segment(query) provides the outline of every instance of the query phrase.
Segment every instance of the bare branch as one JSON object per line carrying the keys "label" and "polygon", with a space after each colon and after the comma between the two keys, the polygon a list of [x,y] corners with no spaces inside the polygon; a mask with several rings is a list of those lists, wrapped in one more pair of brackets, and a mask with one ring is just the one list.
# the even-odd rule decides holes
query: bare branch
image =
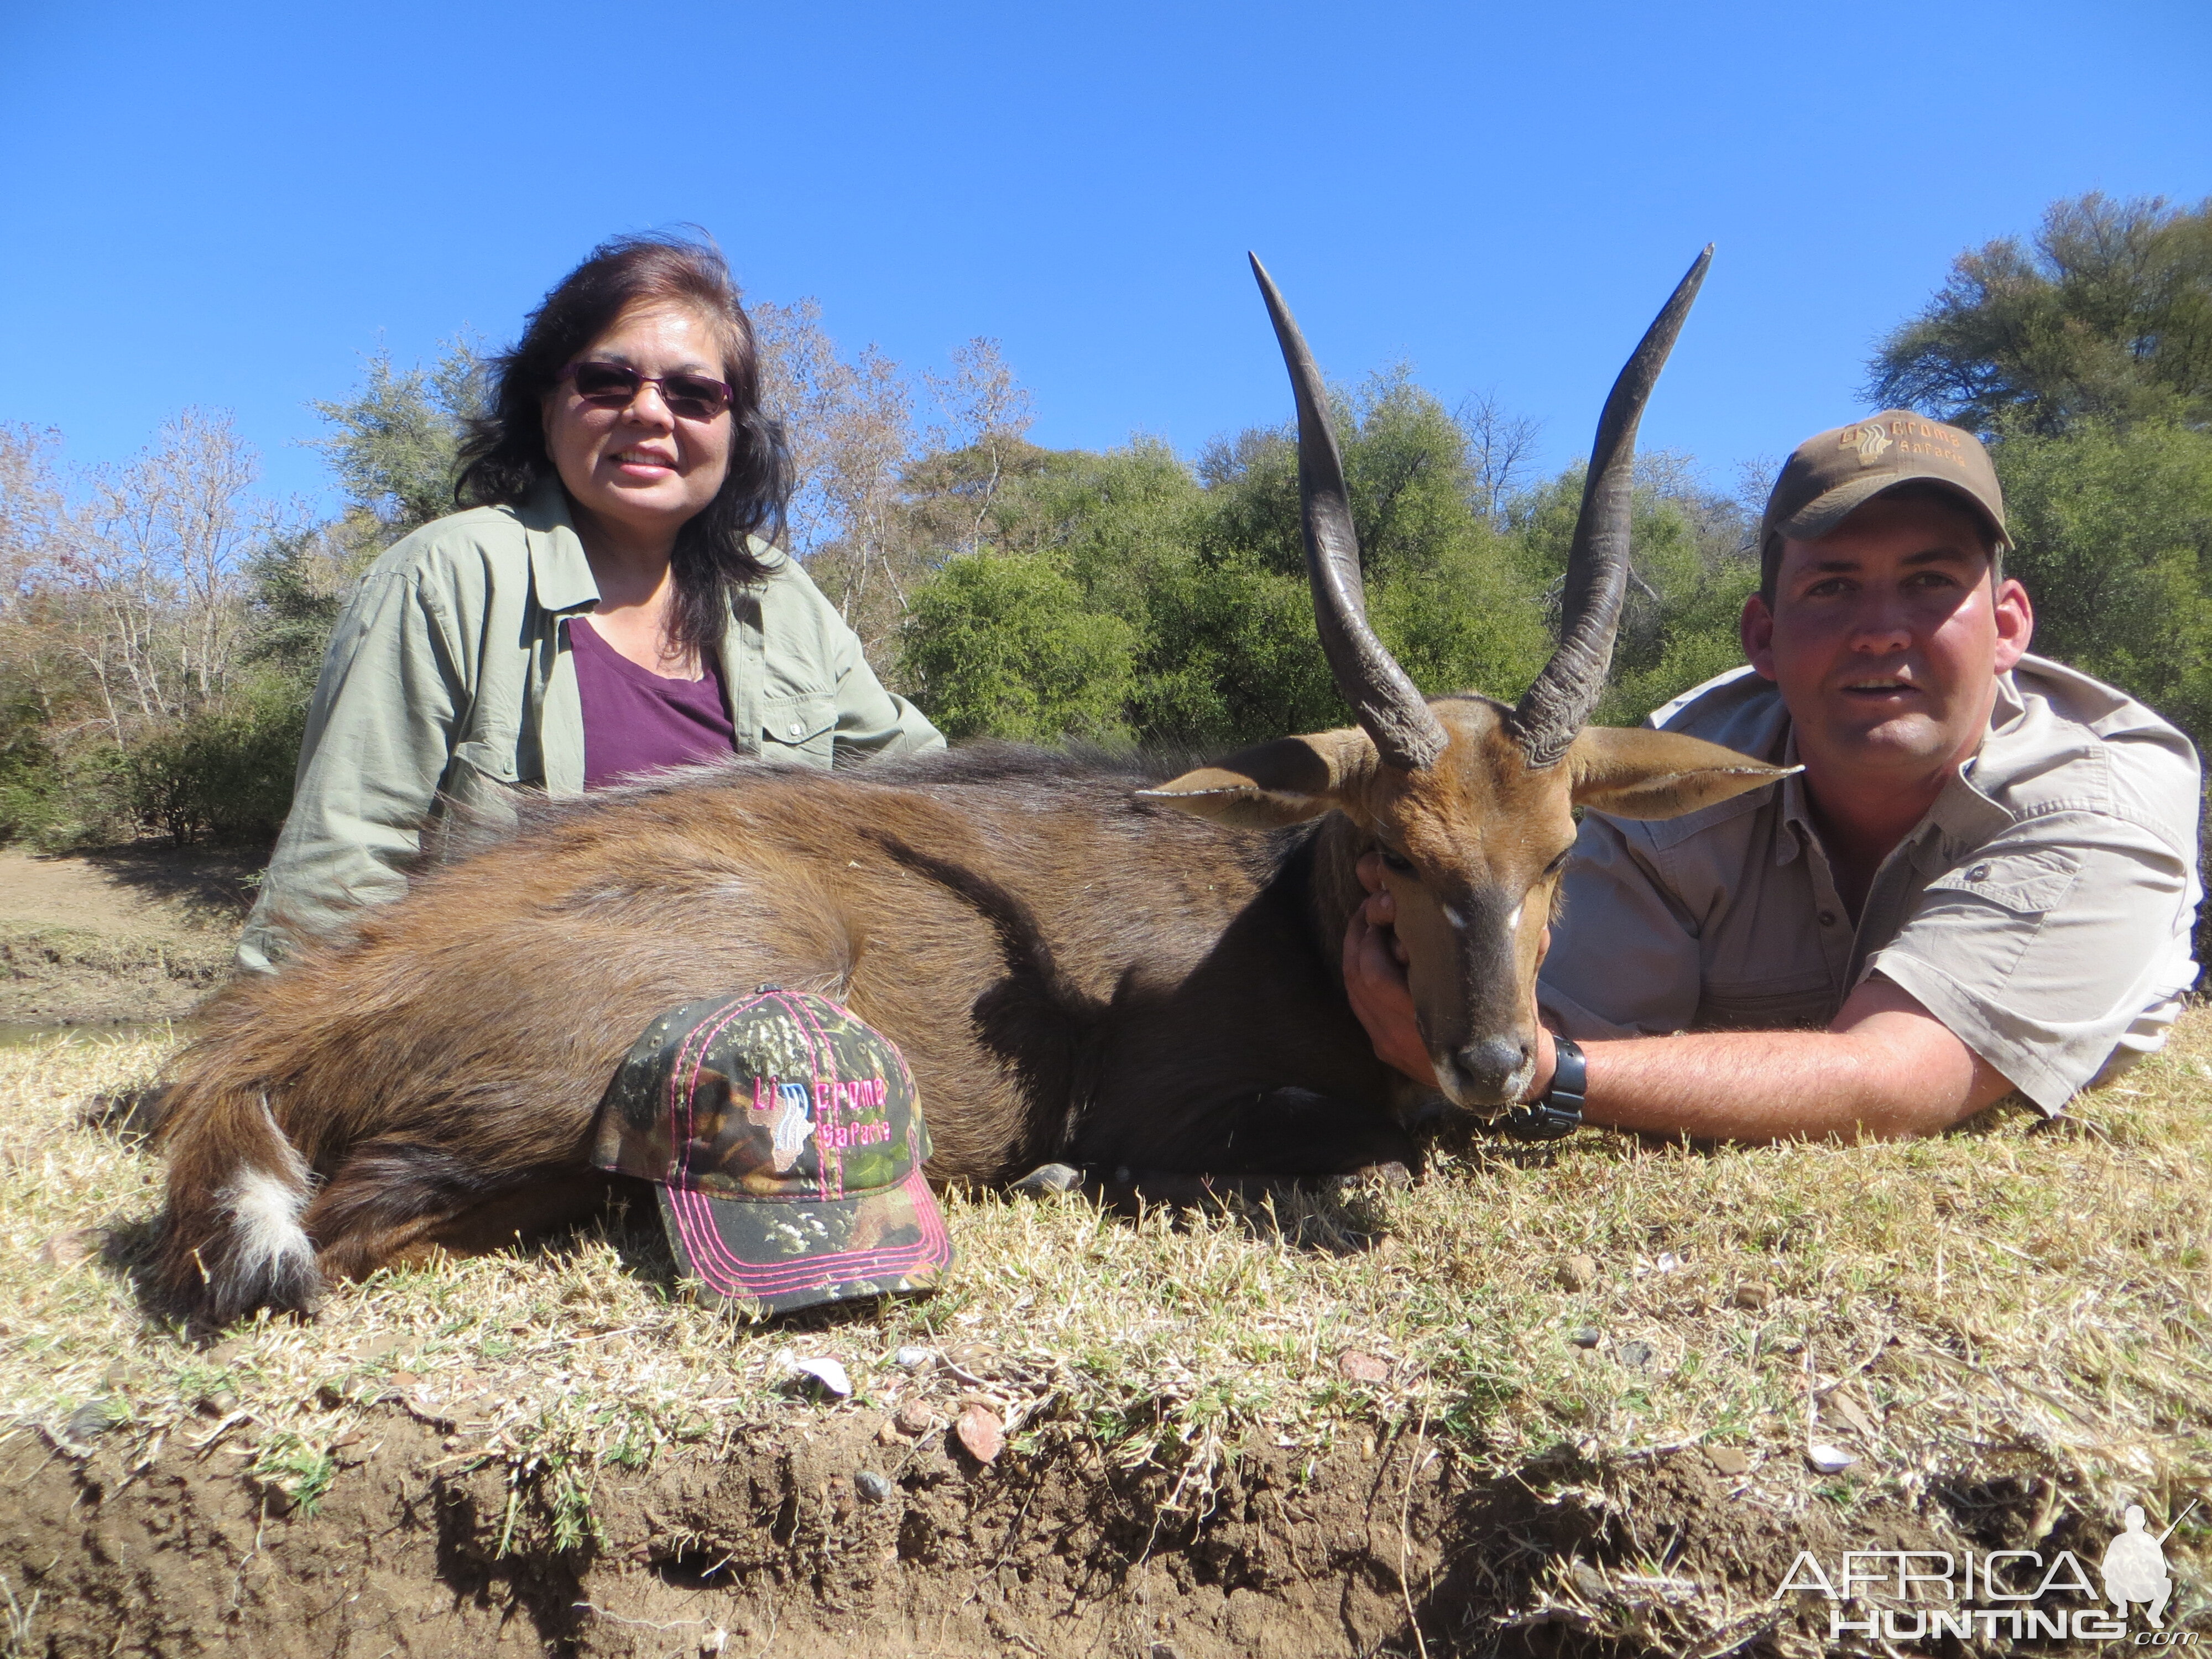
{"label": "bare branch", "polygon": [[1509,501],[1529,483],[1534,469],[1540,422],[1510,414],[1491,392],[1464,398],[1453,416],[1466,436],[1478,494],[1475,507],[1487,518],[1494,530],[1504,528]]}

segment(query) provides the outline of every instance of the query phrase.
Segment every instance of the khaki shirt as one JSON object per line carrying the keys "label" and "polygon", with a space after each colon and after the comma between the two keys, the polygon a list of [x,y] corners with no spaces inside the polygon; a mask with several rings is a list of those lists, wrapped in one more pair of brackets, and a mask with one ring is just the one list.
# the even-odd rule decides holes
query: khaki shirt
{"label": "khaki shirt", "polygon": [[[1841,900],[1798,776],[1673,821],[1632,822],[1587,814],[1565,881],[1565,908],[1540,976],[1540,1005],[1571,1037],[1605,1038],[1692,1030],[1826,1028],[1856,986],[1876,972],[1901,988],[2039,1107],[2052,1112],[2108,1068],[2158,1047],[2197,976],[2190,939],[2198,899],[2199,761],[2186,737],[2124,694],[2056,663],[2029,655],[2000,684],[1990,731],[1978,754],[1878,871],[1856,927]],[[1790,720],[1776,687],[1745,667],[1707,683],[1654,713],[1648,721],[1780,764],[1796,763]]]}
{"label": "khaki shirt", "polygon": [[[433,815],[457,807],[495,816],[510,811],[509,793],[527,787],[559,797],[581,793],[585,770],[582,713],[567,623],[596,606],[599,595],[558,483],[549,482],[524,507],[480,507],[439,520],[398,542],[377,561],[337,623],[310,706],[292,805],[237,952],[240,967],[269,971],[283,954],[289,933],[324,931],[357,907],[400,897]],[[726,699],[741,754],[824,768],[872,757],[943,747],[943,738],[913,705],[882,688],[863,658],[858,639],[793,559],[757,543],[769,574],[736,598],[720,651]]]}

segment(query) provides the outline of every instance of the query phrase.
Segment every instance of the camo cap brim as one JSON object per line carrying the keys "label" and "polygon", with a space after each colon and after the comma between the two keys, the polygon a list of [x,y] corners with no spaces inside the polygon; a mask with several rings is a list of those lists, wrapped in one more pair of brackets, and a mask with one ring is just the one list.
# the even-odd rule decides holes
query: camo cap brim
{"label": "camo cap brim", "polygon": [[952,1258],[952,1246],[921,1169],[930,1149],[913,1079],[897,1048],[843,1007],[813,994],[765,987],[750,995],[691,1002],[661,1017],[638,1039],[603,1098],[592,1156],[599,1167],[655,1182],[668,1234],[684,1273],[703,1292],[768,1316],[826,1302],[929,1290]]}

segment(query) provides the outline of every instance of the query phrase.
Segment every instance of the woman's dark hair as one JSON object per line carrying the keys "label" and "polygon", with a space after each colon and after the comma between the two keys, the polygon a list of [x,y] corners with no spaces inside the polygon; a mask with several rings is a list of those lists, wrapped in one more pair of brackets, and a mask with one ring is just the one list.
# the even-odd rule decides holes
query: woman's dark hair
{"label": "woman's dark hair", "polygon": [[671,562],[675,590],[667,630],[672,642],[689,650],[712,651],[723,639],[732,588],[760,579],[767,568],[749,548],[748,537],[774,540],[782,534],[789,475],[788,453],[781,423],[762,410],[758,346],[724,258],[710,241],[675,234],[649,234],[615,238],[603,243],[555,287],[526,319],[520,340],[490,362],[485,411],[468,422],[453,493],[459,505],[520,505],[554,470],[543,433],[542,399],[563,368],[633,305],[671,302],[693,307],[711,322],[722,342],[723,374],[733,389],[729,471],[714,499],[680,528]]}

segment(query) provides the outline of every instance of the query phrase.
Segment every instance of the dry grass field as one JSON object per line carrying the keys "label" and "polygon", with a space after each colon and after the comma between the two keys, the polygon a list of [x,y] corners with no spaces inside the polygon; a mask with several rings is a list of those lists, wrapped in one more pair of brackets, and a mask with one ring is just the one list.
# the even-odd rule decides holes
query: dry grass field
{"label": "dry grass field", "polygon": [[[1938,1141],[1705,1152],[1588,1132],[1547,1149],[1459,1141],[1408,1191],[1356,1190],[1202,1217],[1110,1218],[1079,1201],[955,1195],[947,1206],[960,1259],[934,1298],[754,1327],[684,1298],[653,1226],[617,1217],[582,1235],[337,1289],[313,1322],[257,1322],[198,1347],[143,1308],[133,1274],[158,1206],[158,1162],[82,1115],[87,1097],[149,1078],[174,1038],[55,1041],[0,1050],[0,1469],[26,1503],[0,1529],[0,1654],[229,1652],[592,1652],[1403,1653],[1919,1651],[1831,1631],[1827,1603],[1779,1589],[1801,1548],[1829,1565],[1846,1549],[2074,1551],[2092,1570],[2130,1502],[2160,1529],[2212,1489],[2212,1012],[2192,1013],[2167,1050],[2051,1127],[2005,1107]],[[2166,1542],[2178,1589],[2166,1626],[2201,1628],[2212,1599],[2212,1515],[2199,1507]],[[972,1406],[1005,1425],[1006,1449],[982,1463],[945,1432]],[[853,1389],[838,1400],[792,1369],[817,1358],[842,1362]],[[2004,1650],[1996,1626],[1940,1651]]]}

